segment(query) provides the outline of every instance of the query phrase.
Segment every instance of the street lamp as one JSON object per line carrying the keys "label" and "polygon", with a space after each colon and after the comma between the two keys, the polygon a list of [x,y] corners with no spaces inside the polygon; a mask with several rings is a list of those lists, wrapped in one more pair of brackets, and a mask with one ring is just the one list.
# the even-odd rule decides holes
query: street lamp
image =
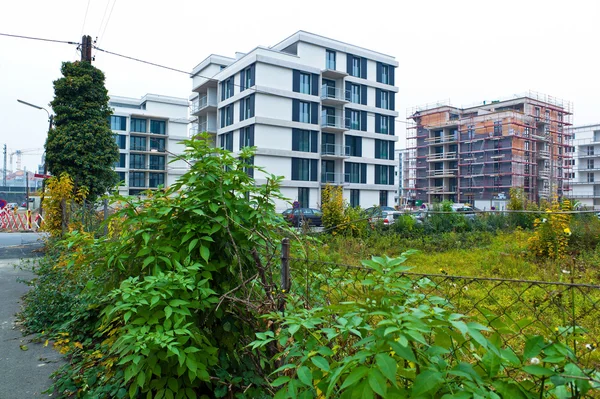
{"label": "street lamp", "polygon": [[[47,112],[49,124],[48,133],[49,135],[52,128],[53,119],[54,115],[51,114],[48,110],[44,108],[19,99],[17,99],[18,102],[31,107],[35,108],[39,110],[43,110]],[[42,195],[40,199],[40,217],[43,213],[43,200],[45,192],[45,181],[47,173],[47,166],[45,150],[43,155],[44,167],[44,173],[43,171],[44,176],[42,180]],[[27,193],[27,209],[29,209],[29,193]],[[26,177],[26,181],[28,181],[27,176]]]}
{"label": "street lamp", "polygon": [[[164,148],[151,148],[150,151],[151,152],[155,153],[162,152],[166,153],[176,158],[177,159],[183,160],[185,162],[191,167],[192,165],[189,161],[184,158],[179,154],[179,155],[169,151]],[[157,142],[159,141],[155,138],[150,138],[150,141],[154,141]]]}

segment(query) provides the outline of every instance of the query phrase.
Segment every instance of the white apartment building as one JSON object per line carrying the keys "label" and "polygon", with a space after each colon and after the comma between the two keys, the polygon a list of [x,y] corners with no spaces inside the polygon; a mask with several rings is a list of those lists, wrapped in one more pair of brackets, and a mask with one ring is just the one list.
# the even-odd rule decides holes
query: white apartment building
{"label": "white apartment building", "polygon": [[564,162],[571,162],[574,167],[573,171],[570,176],[564,177],[572,179],[572,197],[578,201],[584,206],[595,209],[600,209],[600,124],[581,126],[573,128],[573,140],[574,158]]}
{"label": "white apartment building", "polygon": [[[257,146],[254,164],[265,168],[267,172],[283,177],[282,192],[291,201],[298,200],[303,207],[320,207],[321,188],[329,184],[343,187],[345,198],[354,206],[393,205],[395,186],[394,166],[395,126],[395,94],[399,91],[394,82],[395,69],[398,65],[394,57],[306,32],[300,31],[271,47],[257,47],[246,54],[236,53],[235,59],[212,54],[193,69],[192,116],[196,119],[189,134],[207,131],[214,136],[217,145],[235,153],[245,146]],[[257,171],[253,173],[257,184],[264,184],[267,177]],[[277,203],[277,209],[289,208],[289,203]]]}
{"label": "white apartment building", "polygon": [[406,179],[407,169],[406,149],[395,149],[395,162],[396,160],[395,170],[396,190],[394,194],[394,205],[400,207],[401,207],[404,201],[405,197],[403,194],[404,184],[404,180]]}
{"label": "white apartment building", "polygon": [[121,182],[119,189],[120,195],[137,195],[148,189],[155,189],[161,186],[167,187],[175,182],[187,169],[188,164],[181,160],[170,163],[177,155],[182,153],[185,147],[180,142],[187,139],[188,113],[189,103],[187,99],[147,94],[140,99],[114,96],[110,97],[109,105],[113,110],[113,114],[110,119],[111,128],[115,134],[115,138],[119,148],[120,158],[115,167]]}

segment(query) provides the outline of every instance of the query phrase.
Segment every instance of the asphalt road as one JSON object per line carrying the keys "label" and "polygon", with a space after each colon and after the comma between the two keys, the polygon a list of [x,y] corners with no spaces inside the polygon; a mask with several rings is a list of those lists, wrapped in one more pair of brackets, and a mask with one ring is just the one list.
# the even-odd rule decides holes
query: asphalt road
{"label": "asphalt road", "polygon": [[[27,262],[35,261],[35,257],[40,256],[40,250],[42,243],[38,241],[41,235],[34,233],[0,233],[0,399],[25,399],[47,397],[51,395],[41,393],[51,385],[50,374],[62,364],[62,356],[55,351],[50,346],[44,347],[42,343],[38,343],[31,341],[36,337],[23,335],[15,316],[20,310],[20,299],[30,287],[18,281],[30,279],[34,276],[28,269]],[[23,267],[14,267],[20,263]],[[28,259],[24,262],[20,262],[23,258]]]}

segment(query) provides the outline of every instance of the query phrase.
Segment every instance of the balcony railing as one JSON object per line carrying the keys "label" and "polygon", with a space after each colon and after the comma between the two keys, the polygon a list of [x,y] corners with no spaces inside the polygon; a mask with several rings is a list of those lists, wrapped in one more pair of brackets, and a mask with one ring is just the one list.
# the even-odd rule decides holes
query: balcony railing
{"label": "balcony railing", "polygon": [[321,100],[334,100],[342,102],[348,101],[346,98],[347,91],[343,90],[340,88],[333,87],[328,85],[321,85]]}
{"label": "balcony railing", "polygon": [[446,152],[444,153],[436,153],[428,154],[427,156],[427,160],[430,161],[440,160],[447,159],[457,159],[457,153],[455,152]]}
{"label": "balcony railing", "polygon": [[542,169],[538,171],[538,176],[546,179],[550,177],[550,169]]}
{"label": "balcony railing", "polygon": [[538,156],[541,158],[549,158],[550,156],[550,152],[547,150],[538,150]]}
{"label": "balcony railing", "polygon": [[458,137],[457,135],[450,135],[448,136],[444,136],[430,137],[425,139],[426,142],[430,144],[434,144],[452,142],[457,141]]}
{"label": "balcony railing", "polygon": [[458,170],[456,169],[446,169],[444,170],[429,170],[428,172],[428,176],[431,177],[438,177],[447,176],[449,177],[456,176]]}
{"label": "balcony railing", "polygon": [[342,173],[326,172],[322,172],[321,177],[321,183],[326,184],[338,185],[347,184],[347,181],[349,181],[350,174]]}
{"label": "balcony railing", "polygon": [[192,102],[192,108],[191,113],[193,114],[198,112],[204,109],[209,106],[216,107],[217,105],[216,99],[212,96],[205,95],[193,101]]}
{"label": "balcony railing", "polygon": [[[343,130],[348,128],[346,126],[348,121],[347,118],[343,118],[339,116],[333,115],[323,115],[321,125],[322,128],[342,129]],[[358,126],[355,128],[357,129],[360,127]]]}
{"label": "balcony railing", "polygon": [[334,156],[344,157],[349,156],[350,152],[350,147],[345,145],[337,144],[322,144],[321,150],[321,154],[323,155]]}

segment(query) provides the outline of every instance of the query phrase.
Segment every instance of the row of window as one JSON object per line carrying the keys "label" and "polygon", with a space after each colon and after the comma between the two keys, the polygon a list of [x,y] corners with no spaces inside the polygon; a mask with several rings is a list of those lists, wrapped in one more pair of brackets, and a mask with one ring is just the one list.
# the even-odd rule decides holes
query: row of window
{"label": "row of window", "polygon": [[[299,186],[297,200],[302,208],[306,208],[310,207],[310,188],[300,187]],[[360,207],[360,189],[350,189],[350,207]],[[388,197],[389,191],[385,190],[381,190],[379,193],[379,206],[388,206]]]}
{"label": "row of window", "polygon": [[[130,145],[129,149],[133,151],[153,151],[151,150],[164,151],[165,149],[165,138],[149,138],[141,136],[130,136]],[[127,135],[114,134],[115,140],[119,149],[126,149]]]}
{"label": "row of window", "polygon": [[[318,160],[312,159],[292,158],[291,180],[296,181],[318,181]],[[344,165],[344,178],[342,182],[358,184],[367,184],[367,164],[363,163],[347,162]],[[394,185],[394,166],[380,165],[375,165],[375,184]],[[324,160],[321,163],[321,182],[328,183],[341,183],[340,179],[336,179],[334,168],[334,161]]]}
{"label": "row of window", "polygon": [[[254,125],[250,125],[250,126],[240,129],[239,142],[239,148],[248,147],[254,146]],[[233,152],[233,132],[229,132],[219,136],[220,138],[220,148],[228,150]]]}
{"label": "row of window", "polygon": [[[149,123],[150,131],[147,130],[147,125],[148,120],[144,119],[131,117],[130,120],[130,132],[149,133],[165,135],[166,133],[166,121],[160,120],[156,120],[150,119],[150,125]],[[121,116],[111,115],[110,120],[111,130],[126,131],[126,121],[127,117]]]}
{"label": "row of window", "polygon": [[[240,72],[240,93],[247,89],[255,85],[255,64],[252,64]],[[234,87],[234,75],[225,80],[220,83],[221,97],[221,102],[233,96],[235,92]]]}
{"label": "row of window", "polygon": [[[239,101],[239,121],[242,121],[251,118],[255,116],[255,95],[253,94],[244,98]],[[221,128],[228,126],[234,123],[233,112],[234,114],[234,104],[230,104],[220,109],[220,114],[221,118],[220,123]]]}
{"label": "row of window", "polygon": [[[161,170],[165,170],[165,157],[160,155],[151,155],[148,157],[144,154],[129,154],[129,169],[140,169]],[[119,156],[119,161],[115,163],[115,167],[122,168],[126,168],[126,154],[122,153]],[[148,158],[148,163],[145,162]]]}
{"label": "row of window", "polygon": [[[129,172],[129,187],[143,187],[156,188],[159,186],[165,186],[165,173],[156,173],[134,172]],[[125,181],[125,172],[118,172],[120,181],[123,182]]]}

